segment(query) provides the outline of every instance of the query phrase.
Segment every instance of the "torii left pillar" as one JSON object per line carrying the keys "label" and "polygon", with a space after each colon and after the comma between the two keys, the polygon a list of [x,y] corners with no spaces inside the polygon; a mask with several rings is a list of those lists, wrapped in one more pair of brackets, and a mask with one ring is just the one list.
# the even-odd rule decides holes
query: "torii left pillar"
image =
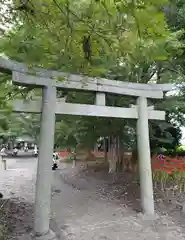
{"label": "torii left pillar", "polygon": [[154,209],[153,188],[152,178],[151,159],[150,151],[149,134],[148,114],[147,105],[147,99],[144,97],[139,97],[137,101],[138,109],[137,131],[137,143],[138,147],[139,165],[140,188],[141,202],[141,206],[144,213],[152,215],[154,214]]}
{"label": "torii left pillar", "polygon": [[44,86],[43,91],[42,105],[41,122],[40,132],[39,149],[38,165],[37,172],[36,189],[35,210],[34,229],[33,236],[32,236],[34,240],[56,240],[55,234],[51,231],[49,227],[50,217],[51,193],[52,175],[52,169],[53,147],[54,143],[55,123],[55,117],[56,95],[56,88],[52,86]]}

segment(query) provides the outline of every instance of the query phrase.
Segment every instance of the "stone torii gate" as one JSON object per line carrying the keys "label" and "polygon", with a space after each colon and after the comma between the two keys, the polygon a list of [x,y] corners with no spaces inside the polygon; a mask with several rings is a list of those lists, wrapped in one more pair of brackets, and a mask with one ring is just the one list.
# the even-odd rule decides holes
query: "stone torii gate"
{"label": "stone torii gate", "polygon": [[[66,74],[61,72],[35,68],[30,70],[26,65],[10,60],[4,58],[0,58],[0,71],[12,74],[13,83],[22,86],[26,86],[43,89],[43,94],[42,99],[33,101],[18,100],[13,103],[14,112],[41,113],[41,121],[39,151],[37,175],[36,188],[35,213],[34,218],[34,230],[33,239],[42,240],[52,240],[56,239],[54,233],[49,229],[50,213],[52,171],[51,167],[54,141],[55,123],[55,114],[79,115],[92,116],[137,119],[137,138],[139,162],[140,185],[141,193],[141,206],[144,213],[150,214],[154,214],[153,186],[152,181],[151,161],[149,139],[148,120],[152,119],[157,120],[165,120],[165,112],[154,110],[153,106],[147,106],[147,98],[159,99],[163,99],[163,93],[173,89],[173,85],[169,84],[147,84],[129,83],[98,78],[87,78],[78,75]],[[80,91],[90,91],[96,93],[96,101],[94,105],[68,103],[61,99],[57,99],[56,94],[57,89],[66,89]],[[129,108],[114,107],[106,106],[106,93],[111,93],[121,95],[137,96],[137,105],[133,105]],[[63,81],[57,81],[57,77],[64,77]],[[67,80],[64,79],[67,75]]]}

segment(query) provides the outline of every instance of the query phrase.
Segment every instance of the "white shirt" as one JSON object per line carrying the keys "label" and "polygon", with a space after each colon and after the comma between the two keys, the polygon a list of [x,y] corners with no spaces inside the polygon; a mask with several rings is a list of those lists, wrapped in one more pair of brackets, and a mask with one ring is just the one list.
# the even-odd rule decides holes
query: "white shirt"
{"label": "white shirt", "polygon": [[6,156],[6,148],[2,148],[0,152],[1,157],[2,156]]}

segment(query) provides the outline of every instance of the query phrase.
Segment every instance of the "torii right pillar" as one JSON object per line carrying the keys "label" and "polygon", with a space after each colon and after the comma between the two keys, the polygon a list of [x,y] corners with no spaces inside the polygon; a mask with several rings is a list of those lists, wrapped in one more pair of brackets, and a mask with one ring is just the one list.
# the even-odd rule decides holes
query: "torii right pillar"
{"label": "torii right pillar", "polygon": [[137,145],[138,149],[139,165],[140,188],[141,208],[142,206],[143,213],[150,214],[148,215],[153,215],[154,213],[154,209],[153,188],[152,178],[151,159],[150,149],[149,134],[148,114],[147,103],[147,99],[144,97],[139,97],[137,100],[138,111],[137,130]]}

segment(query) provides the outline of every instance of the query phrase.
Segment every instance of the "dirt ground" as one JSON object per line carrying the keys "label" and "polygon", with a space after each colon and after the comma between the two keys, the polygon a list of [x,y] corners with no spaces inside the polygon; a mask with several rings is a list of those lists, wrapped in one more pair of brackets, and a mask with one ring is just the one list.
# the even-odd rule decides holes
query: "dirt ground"
{"label": "dirt ground", "polygon": [[[74,169],[68,164],[61,164],[60,169],[53,173],[52,199],[51,210],[51,229],[56,232],[59,239],[64,240],[120,240],[124,239],[141,240],[150,238],[151,240],[156,239],[166,240],[185,239],[184,231],[185,223],[184,217],[181,213],[181,202],[185,199],[184,194],[177,196],[165,196],[159,191],[155,191],[155,197],[156,215],[154,219],[144,216],[140,212],[139,187],[130,174],[123,174],[111,175],[104,171],[99,172],[90,170],[84,170],[78,166]],[[0,225],[5,224],[7,232],[9,232],[9,239],[14,240],[18,240],[18,236],[30,232],[33,227],[33,208],[35,185],[36,161],[32,159],[21,168],[19,164],[14,162],[14,169],[10,169],[6,171],[1,171],[0,176],[0,189],[4,194],[4,198],[1,202],[1,213]]]}

